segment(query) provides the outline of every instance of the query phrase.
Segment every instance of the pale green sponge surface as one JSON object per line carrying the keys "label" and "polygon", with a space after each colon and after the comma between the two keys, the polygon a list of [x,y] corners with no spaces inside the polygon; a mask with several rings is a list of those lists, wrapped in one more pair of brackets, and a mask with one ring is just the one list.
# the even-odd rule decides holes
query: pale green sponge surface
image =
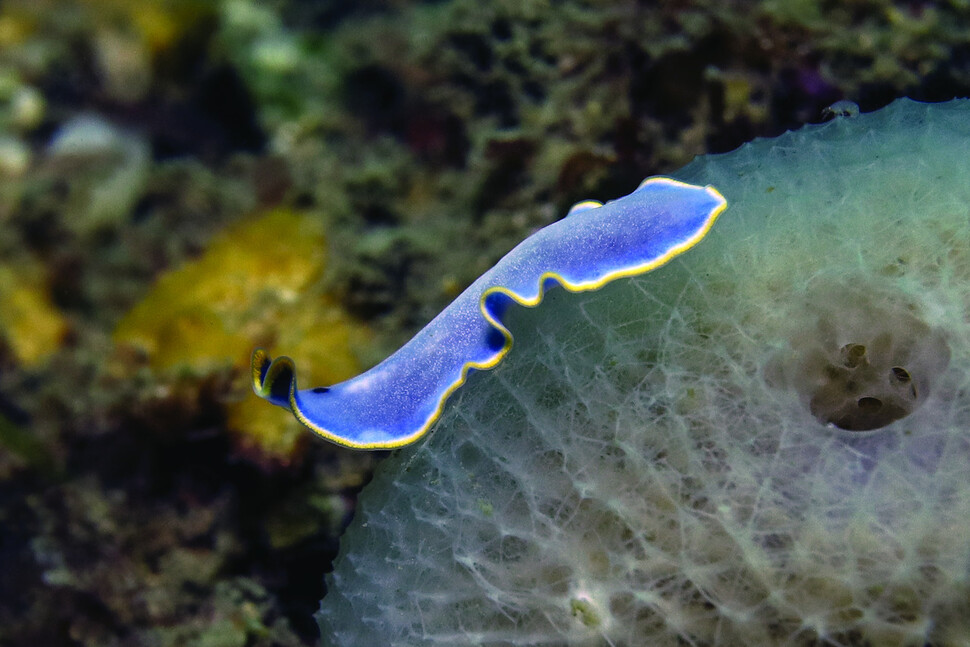
{"label": "pale green sponge surface", "polygon": [[388,459],[365,492],[356,519],[347,533],[319,615],[324,645],[958,645],[970,639],[970,101],[928,105],[904,100],[876,113],[847,117],[695,161],[675,177],[718,187],[730,205],[704,242],[658,271],[581,295],[554,290],[539,307],[509,313],[515,346],[500,368],[474,375],[450,402],[440,423],[426,440]]}

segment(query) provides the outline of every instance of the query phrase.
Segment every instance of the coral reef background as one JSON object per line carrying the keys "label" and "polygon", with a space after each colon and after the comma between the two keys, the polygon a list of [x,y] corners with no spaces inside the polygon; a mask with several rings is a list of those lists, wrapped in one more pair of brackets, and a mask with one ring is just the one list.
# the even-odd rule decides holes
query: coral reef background
{"label": "coral reef background", "polygon": [[560,217],[575,200],[623,196],[646,175],[673,171],[700,153],[729,151],[748,140],[826,118],[824,107],[844,98],[869,111],[902,96],[934,101],[970,94],[970,7],[963,2],[623,1],[365,1],[19,0],[0,6],[0,539],[0,645],[295,645],[315,642],[314,612],[342,529],[376,458],[316,442],[287,416],[248,394],[246,359],[252,345],[307,357],[320,382],[342,379],[389,353],[523,236]]}

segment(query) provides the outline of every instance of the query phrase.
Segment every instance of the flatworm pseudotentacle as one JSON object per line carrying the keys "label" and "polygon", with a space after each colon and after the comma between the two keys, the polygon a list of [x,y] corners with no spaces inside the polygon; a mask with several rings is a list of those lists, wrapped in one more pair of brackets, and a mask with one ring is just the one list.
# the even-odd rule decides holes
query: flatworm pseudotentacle
{"label": "flatworm pseudotentacle", "polygon": [[512,346],[512,335],[502,323],[502,315],[512,302],[531,307],[541,302],[545,289],[558,284],[573,292],[597,289],[612,280],[644,273],[660,266],[702,240],[727,203],[715,188],[691,185],[667,178],[648,178],[632,194],[602,205],[590,200],[572,207],[567,217],[542,229],[524,240],[470,286],[402,348],[371,369],[354,378],[328,387],[297,390],[293,361],[284,356],[273,360],[259,348],[252,357],[252,374],[255,393],[275,404],[290,409],[301,422],[330,442],[356,449],[388,449],[410,444],[425,434],[440,415],[448,396],[464,382],[469,369],[492,369]]}

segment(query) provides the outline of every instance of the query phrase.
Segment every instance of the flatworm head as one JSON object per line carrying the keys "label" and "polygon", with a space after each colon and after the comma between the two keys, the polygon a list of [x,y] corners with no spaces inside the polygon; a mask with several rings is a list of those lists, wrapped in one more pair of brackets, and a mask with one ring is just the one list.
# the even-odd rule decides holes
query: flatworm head
{"label": "flatworm head", "polygon": [[717,189],[686,184],[666,177],[647,178],[632,194],[604,204],[588,201],[576,204],[567,217],[544,228],[524,240],[470,286],[402,348],[371,369],[337,385],[298,390],[293,361],[284,356],[273,360],[260,348],[252,356],[252,379],[256,394],[291,411],[304,424],[326,440],[354,449],[390,449],[410,444],[424,435],[438,418],[449,395],[462,385],[471,369],[491,369],[508,353],[514,339],[501,318],[511,303],[532,307],[540,302],[546,289],[557,284],[573,292],[597,289],[615,279],[642,274],[658,267],[700,242],[727,204]]}

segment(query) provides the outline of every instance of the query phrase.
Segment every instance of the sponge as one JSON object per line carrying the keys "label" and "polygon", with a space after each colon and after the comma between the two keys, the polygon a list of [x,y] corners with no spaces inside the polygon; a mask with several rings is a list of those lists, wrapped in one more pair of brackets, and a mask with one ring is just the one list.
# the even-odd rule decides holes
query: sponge
{"label": "sponge", "polygon": [[965,644],[970,638],[970,158],[970,101],[931,105],[902,100],[876,113],[844,116],[722,155],[700,158],[674,175],[685,182],[715,185],[732,205],[697,247],[652,273],[579,295],[554,290],[539,309],[512,308],[506,320],[517,342],[503,366],[471,375],[426,441],[399,451],[381,465],[345,538],[317,618],[327,645],[670,645]]}

